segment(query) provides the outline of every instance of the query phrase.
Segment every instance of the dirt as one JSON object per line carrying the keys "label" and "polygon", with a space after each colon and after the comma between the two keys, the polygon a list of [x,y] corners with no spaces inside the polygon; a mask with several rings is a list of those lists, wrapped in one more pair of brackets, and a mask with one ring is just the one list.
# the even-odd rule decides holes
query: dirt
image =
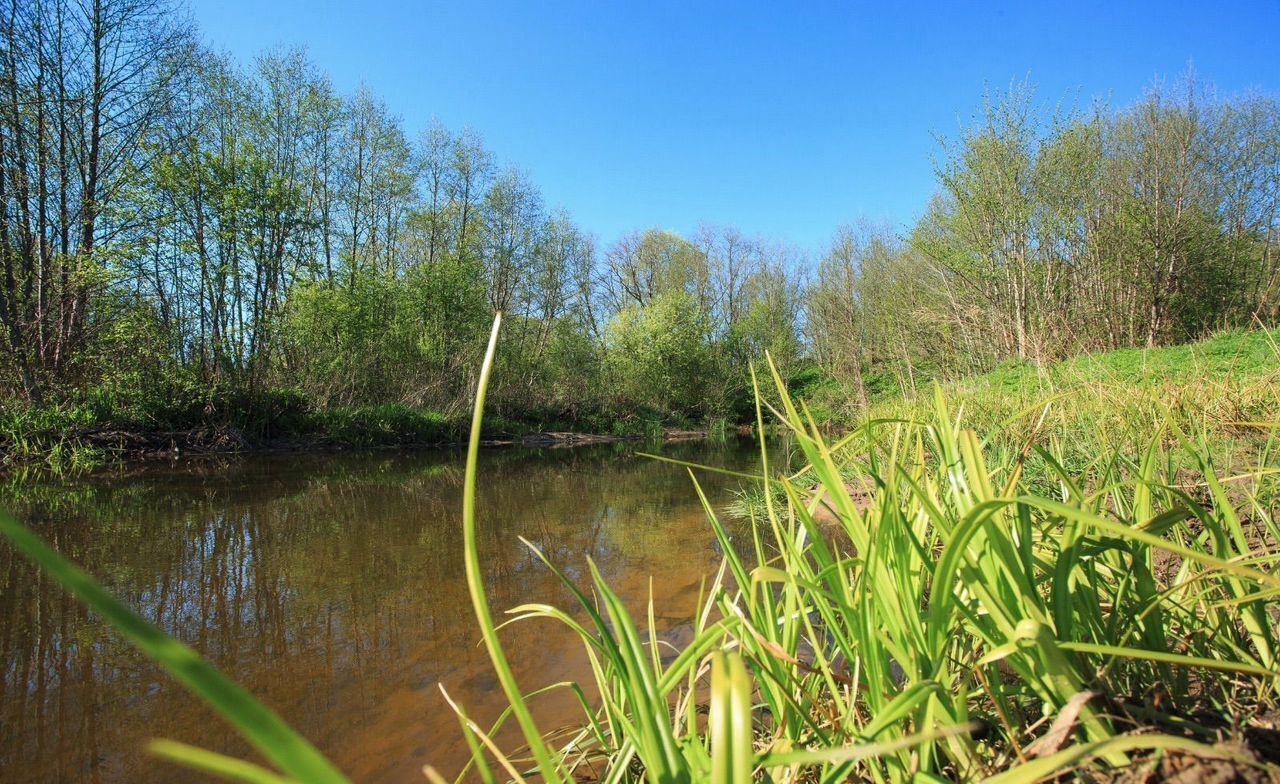
{"label": "dirt", "polygon": [[[546,447],[573,446],[642,441],[644,436],[636,434],[621,435],[568,432],[543,432],[524,436],[519,442],[526,447]],[[707,431],[668,428],[663,431],[663,442],[701,440],[707,437]]]}
{"label": "dirt", "polygon": [[694,430],[666,429],[663,433],[663,437],[664,441],[677,441],[700,440],[707,437],[707,432],[704,430]]}
{"label": "dirt", "polygon": [[1138,762],[1121,771],[1111,780],[1119,784],[1152,784],[1159,781],[1168,784],[1264,784],[1277,781],[1276,776],[1264,766],[1263,760],[1252,748],[1247,738],[1243,741],[1229,741],[1217,744],[1213,747],[1230,756],[1212,757],[1181,751],[1171,750]]}
{"label": "dirt", "polygon": [[69,441],[86,446],[102,449],[110,453],[145,459],[176,457],[182,454],[223,454],[244,451],[251,447],[249,440],[236,428],[217,424],[187,430],[138,432],[114,429],[86,428],[75,428],[65,434]]}
{"label": "dirt", "polygon": [[[839,521],[838,516],[831,499],[821,484],[816,484],[808,490],[810,497],[822,497],[813,515],[815,522],[825,525],[836,525]],[[861,513],[866,511],[870,508],[872,501],[872,496],[864,490],[861,485],[850,481],[845,481],[845,489],[853,503],[854,507]]]}

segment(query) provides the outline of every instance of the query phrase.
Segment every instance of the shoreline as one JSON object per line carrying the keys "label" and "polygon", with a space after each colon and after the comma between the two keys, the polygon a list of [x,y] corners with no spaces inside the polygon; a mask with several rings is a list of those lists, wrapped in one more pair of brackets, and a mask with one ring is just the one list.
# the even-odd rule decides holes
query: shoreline
{"label": "shoreline", "polygon": [[[11,450],[0,450],[0,476],[28,469],[46,470],[59,475],[85,474],[127,465],[154,465],[192,459],[221,459],[294,454],[329,454],[396,450],[421,451],[464,449],[467,443],[460,439],[426,441],[411,439],[363,443],[329,439],[324,433],[309,437],[272,438],[257,440],[247,438],[235,428],[210,426],[184,431],[163,431],[141,432],[118,430],[70,431],[54,448],[31,454],[12,455]],[[497,433],[481,438],[481,447],[488,448],[562,449],[610,444],[656,442],[667,443],[708,439],[709,430],[664,428],[660,436],[637,433],[605,434],[570,431],[543,431],[520,434]],[[68,468],[52,460],[56,449],[94,455],[89,465]]]}

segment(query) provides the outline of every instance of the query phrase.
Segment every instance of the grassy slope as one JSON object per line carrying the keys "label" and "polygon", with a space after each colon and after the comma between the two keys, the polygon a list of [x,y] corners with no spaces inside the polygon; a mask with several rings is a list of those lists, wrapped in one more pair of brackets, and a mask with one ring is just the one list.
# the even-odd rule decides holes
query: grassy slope
{"label": "grassy slope", "polygon": [[957,386],[974,391],[995,388],[1045,388],[1090,381],[1117,384],[1184,384],[1208,377],[1217,378],[1232,376],[1243,379],[1273,374],[1280,366],[1277,344],[1280,343],[1280,330],[1225,333],[1199,343],[1155,349],[1125,349],[1094,355],[1084,355],[1054,364],[1044,369],[1029,364],[1009,365]]}
{"label": "grassy slope", "polygon": [[[1002,461],[1032,445],[1052,449],[1068,470],[1087,471],[1102,455],[1117,454],[1136,459],[1158,431],[1168,447],[1182,434],[1199,439],[1222,471],[1255,466],[1275,429],[1262,424],[1280,421],[1280,330],[1226,333],[1198,343],[1155,349],[1126,349],[1094,355],[1084,355],[1043,367],[1014,363],[980,376],[940,385],[941,394],[967,427],[976,430]],[[916,397],[886,393],[856,420],[844,422],[851,427],[883,419],[927,423],[934,417],[934,394],[923,390]],[[1027,481],[1048,490],[1052,467],[1036,452],[1023,459]],[[743,517],[763,511],[763,497],[751,488],[729,507],[730,514]],[[1185,455],[1173,453],[1174,469],[1185,467]],[[811,484],[817,479],[811,475],[797,478]],[[815,418],[822,422],[825,412],[816,411]]]}
{"label": "grassy slope", "polygon": [[[998,442],[1023,443],[1028,439],[1058,438],[1082,451],[1144,443],[1154,425],[1174,425],[1208,436],[1210,441],[1250,440],[1256,429],[1244,423],[1272,421],[1280,418],[1280,395],[1275,391],[1280,374],[1280,330],[1227,333],[1199,343],[1156,349],[1128,349],[1093,355],[1084,355],[1043,367],[1026,364],[1009,365],[978,377],[944,385],[942,391],[955,408],[962,408],[969,426]],[[920,418],[932,407],[932,394],[922,394],[914,398],[888,398],[872,404],[867,418]]]}

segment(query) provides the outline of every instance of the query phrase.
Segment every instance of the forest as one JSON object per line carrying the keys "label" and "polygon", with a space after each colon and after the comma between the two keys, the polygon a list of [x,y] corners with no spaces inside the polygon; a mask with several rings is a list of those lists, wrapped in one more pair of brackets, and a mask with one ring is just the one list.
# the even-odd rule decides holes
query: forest
{"label": "forest", "polygon": [[268,51],[246,64],[219,53],[169,0],[7,3],[0,21],[0,256],[0,396],[10,437],[36,412],[56,412],[44,421],[180,428],[220,419],[268,430],[291,412],[410,411],[454,422],[465,413],[494,311],[507,323],[489,399],[495,420],[624,432],[646,422],[742,421],[752,413],[748,366],[768,353],[801,396],[831,419],[849,419],[879,398],[1017,363],[1042,363],[1084,352],[1182,343],[1223,329],[1275,324],[1280,316],[1280,102],[1263,92],[1224,96],[1194,75],[1153,83],[1132,106],[1053,104],[1024,83],[976,95],[973,115],[935,148],[936,194],[913,226],[881,225],[852,216],[823,249],[803,249],[734,226],[701,225],[683,235],[658,226],[607,239],[593,236],[543,197],[531,176],[489,149],[475,128],[410,128],[367,86],[345,94],[301,50]]}

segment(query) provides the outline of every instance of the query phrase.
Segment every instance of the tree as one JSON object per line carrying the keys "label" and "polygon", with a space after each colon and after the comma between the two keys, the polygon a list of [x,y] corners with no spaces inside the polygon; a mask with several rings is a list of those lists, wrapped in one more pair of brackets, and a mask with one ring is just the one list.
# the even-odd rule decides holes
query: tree
{"label": "tree", "polygon": [[616,403],[629,408],[648,407],[662,412],[701,415],[713,413],[714,366],[707,319],[693,295],[681,289],[671,289],[651,298],[646,305],[632,304],[623,308],[610,323],[606,338],[607,373]]}
{"label": "tree", "polygon": [[0,9],[1,65],[4,96],[0,100],[0,253],[4,279],[0,280],[0,326],[9,358],[4,371],[17,373],[17,386],[28,400],[40,400],[48,384],[64,376],[99,324],[90,311],[93,297],[111,282],[111,251],[142,216],[122,199],[148,164],[145,139],[167,111],[168,85],[185,66],[191,33],[167,0],[94,0],[84,3],[22,3],[12,0]]}

